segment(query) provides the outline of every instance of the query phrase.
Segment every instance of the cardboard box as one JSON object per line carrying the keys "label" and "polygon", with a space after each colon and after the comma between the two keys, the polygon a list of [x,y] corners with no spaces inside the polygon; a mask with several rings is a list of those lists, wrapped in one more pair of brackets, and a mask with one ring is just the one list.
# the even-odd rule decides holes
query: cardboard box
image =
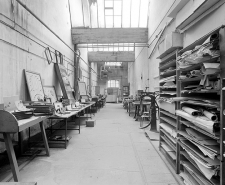
{"label": "cardboard box", "polygon": [[86,120],[86,127],[94,127],[95,126],[95,122],[97,121],[94,120]]}

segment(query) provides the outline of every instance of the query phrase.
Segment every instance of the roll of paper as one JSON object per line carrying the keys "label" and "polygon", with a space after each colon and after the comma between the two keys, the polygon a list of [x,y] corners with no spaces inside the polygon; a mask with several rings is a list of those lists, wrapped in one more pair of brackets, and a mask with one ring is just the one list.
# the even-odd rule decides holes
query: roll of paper
{"label": "roll of paper", "polygon": [[182,107],[182,110],[189,114],[193,116],[198,116],[202,114],[200,111],[193,109],[189,107]]}
{"label": "roll of paper", "polygon": [[203,113],[206,117],[215,122],[216,121],[218,120],[217,115],[213,114],[212,113],[205,110],[204,109]]}
{"label": "roll of paper", "polygon": [[199,70],[192,70],[194,71],[190,71],[190,74],[193,76],[200,76],[201,75],[201,71]]}

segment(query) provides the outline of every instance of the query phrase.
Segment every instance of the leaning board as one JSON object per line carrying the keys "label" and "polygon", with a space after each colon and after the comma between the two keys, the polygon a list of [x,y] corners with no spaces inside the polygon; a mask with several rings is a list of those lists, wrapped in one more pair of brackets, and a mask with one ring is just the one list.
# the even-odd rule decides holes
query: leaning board
{"label": "leaning board", "polygon": [[66,68],[62,65],[57,63],[53,64],[55,65],[55,69],[57,74],[61,89],[62,89],[63,97],[66,99],[74,100],[74,97],[72,93],[73,92],[71,87],[70,84]]}
{"label": "leaning board", "polygon": [[42,82],[40,74],[35,72],[24,70],[26,80],[30,96],[31,101],[37,101],[41,100],[43,101],[45,96],[44,94],[43,85],[42,87]]}
{"label": "leaning board", "polygon": [[51,99],[51,103],[55,103],[57,101],[57,97],[56,93],[55,88],[54,86],[44,86],[43,89],[44,87],[44,92],[46,97]]}
{"label": "leaning board", "polygon": [[87,95],[87,91],[85,82],[78,81],[80,82],[78,82],[79,92],[81,96],[83,95]]}

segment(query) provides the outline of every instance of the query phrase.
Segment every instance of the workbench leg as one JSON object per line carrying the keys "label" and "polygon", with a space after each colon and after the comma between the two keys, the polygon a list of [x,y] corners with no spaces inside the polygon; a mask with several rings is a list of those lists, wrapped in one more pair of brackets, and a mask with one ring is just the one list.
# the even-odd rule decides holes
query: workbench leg
{"label": "workbench leg", "polygon": [[128,103],[129,109],[129,117],[130,115],[130,106],[131,106],[130,102]]}
{"label": "workbench leg", "polygon": [[39,123],[41,131],[44,144],[47,156],[50,156],[50,154],[48,142],[46,135],[46,134],[43,121],[42,121]]}
{"label": "workbench leg", "polygon": [[65,119],[65,150],[67,147],[67,119]]}
{"label": "workbench leg", "polygon": [[14,180],[15,182],[19,182],[20,181],[19,170],[15,154],[14,149],[13,147],[11,138],[9,133],[3,133],[5,143],[8,155],[8,156],[10,163],[11,168],[13,175]]}

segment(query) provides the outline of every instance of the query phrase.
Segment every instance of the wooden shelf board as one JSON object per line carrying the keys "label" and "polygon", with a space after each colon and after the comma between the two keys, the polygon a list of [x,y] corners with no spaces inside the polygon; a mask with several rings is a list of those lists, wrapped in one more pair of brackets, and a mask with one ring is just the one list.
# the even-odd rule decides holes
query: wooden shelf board
{"label": "wooden shelf board", "polygon": [[218,90],[209,90],[207,91],[192,91],[194,92],[190,91],[181,91],[182,94],[189,93],[197,94],[196,93],[204,94],[217,93],[217,94],[221,92]]}
{"label": "wooden shelf board", "polygon": [[161,126],[160,131],[164,133],[164,135],[168,136],[166,137],[170,139],[172,145],[173,143],[174,147],[176,147],[174,142],[172,141],[177,139],[173,138],[172,139],[172,135],[171,137],[169,133],[167,133]]}
{"label": "wooden shelf board", "polygon": [[[192,78],[181,79],[178,81],[185,82],[200,81],[202,80],[200,79],[204,76],[202,75],[194,78]],[[213,80],[216,79],[214,80],[218,79],[217,75],[220,73],[215,73],[217,74],[209,75],[208,76],[209,80]]]}
{"label": "wooden shelf board", "polygon": [[166,111],[160,110],[160,113],[162,113],[174,119],[177,119],[177,116],[171,113]]}
{"label": "wooden shelf board", "polygon": [[162,65],[171,60],[176,58],[176,50],[174,51],[162,58],[161,57],[161,62],[158,64]]}
{"label": "wooden shelf board", "polygon": [[176,61],[174,60],[172,61],[171,61],[167,63],[166,63],[158,68],[161,70],[164,70],[170,67],[174,66],[175,68],[176,64]]}
{"label": "wooden shelf board", "polygon": [[170,71],[163,73],[165,74],[160,74],[160,76],[164,76],[162,77],[169,76],[176,75],[176,69]]}
{"label": "wooden shelf board", "polygon": [[159,118],[165,121],[167,121],[165,122],[175,127],[177,126],[177,125],[176,121],[172,118],[168,117],[161,117]]}
{"label": "wooden shelf board", "polygon": [[197,105],[204,106],[214,108],[219,108],[219,105],[211,105],[207,103],[201,102],[194,102],[190,101],[192,102],[188,101],[183,101],[180,103],[185,104]]}
{"label": "wooden shelf board", "polygon": [[[169,155],[172,160],[175,161],[176,161],[176,153],[173,151],[170,152],[166,151],[166,147],[165,149],[163,145],[161,145],[161,148],[164,149],[164,150],[167,154],[168,155]],[[165,143],[164,145],[166,145]],[[167,146],[168,146],[168,145],[167,144]]]}
{"label": "wooden shelf board", "polygon": [[159,87],[161,89],[176,89],[176,87],[161,87],[163,86]]}
{"label": "wooden shelf board", "polygon": [[200,81],[201,79],[201,77],[197,77],[193,78],[189,78],[183,79],[179,79],[180,82],[185,82],[196,81]]}
{"label": "wooden shelf board", "polygon": [[160,151],[165,157],[174,170],[176,169],[176,165],[174,160],[172,160],[172,159],[165,150],[161,147],[160,146]]}
{"label": "wooden shelf board", "polygon": [[171,47],[165,51],[159,56],[156,58],[161,59],[163,58],[171,53],[174,53],[175,51],[175,54],[177,49],[181,49],[183,47],[178,46],[180,47],[176,46],[173,46]]}
{"label": "wooden shelf board", "polygon": [[168,145],[174,150],[175,153],[176,151],[176,147],[174,147],[172,143],[166,138],[164,136],[160,136],[167,144]]}

